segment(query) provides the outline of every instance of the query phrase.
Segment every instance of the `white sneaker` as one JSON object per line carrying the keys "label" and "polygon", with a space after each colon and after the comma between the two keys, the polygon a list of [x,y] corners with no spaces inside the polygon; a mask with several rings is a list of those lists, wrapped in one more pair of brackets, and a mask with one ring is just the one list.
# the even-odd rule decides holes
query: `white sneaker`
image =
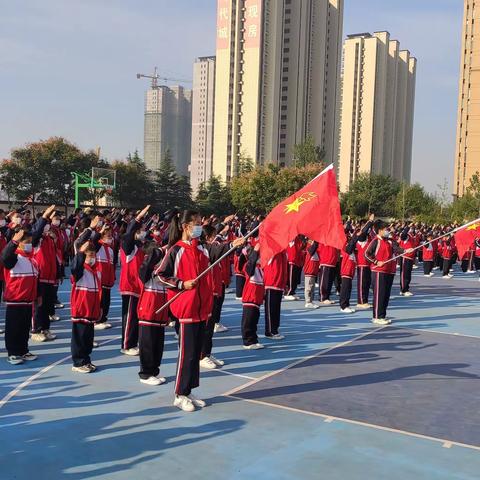
{"label": "white sneaker", "polygon": [[416,264],[412,266],[412,269],[418,269],[419,268],[418,265],[416,265]]}
{"label": "white sneaker", "polygon": [[35,355],[29,352],[25,353],[27,354],[22,355],[22,359],[26,361],[34,361],[38,359],[37,355]]}
{"label": "white sneaker", "polygon": [[238,301],[242,301],[242,297],[236,297],[234,298]]}
{"label": "white sneaker", "polygon": [[4,332],[4,330],[2,329],[0,329],[0,334],[3,334]]}
{"label": "white sneaker", "polygon": [[355,313],[355,310],[349,307],[348,307],[344,309],[341,309],[341,312],[344,313],[351,314]]}
{"label": "white sneaker", "polygon": [[330,305],[335,304],[335,301],[327,299],[328,300],[321,301],[321,304],[324,305]]}
{"label": "white sneaker", "polygon": [[422,276],[426,277],[430,277],[432,275],[430,274],[425,274]]}
{"label": "white sneaker", "polygon": [[56,339],[58,337],[49,330],[45,330],[42,332],[46,338],[47,341],[52,341]]}
{"label": "white sneaker", "polygon": [[192,394],[190,394],[187,398],[192,402],[195,407],[199,407],[202,408],[207,406],[205,405],[207,405],[205,401],[197,398]]}
{"label": "white sneaker", "polygon": [[204,357],[204,358],[200,360],[200,367],[211,370],[217,368],[217,364],[214,362],[208,357]]}
{"label": "white sneaker", "polygon": [[276,334],[269,337],[265,337],[273,340],[280,341],[282,340],[286,337],[285,336],[280,334]]}
{"label": "white sneaker", "polygon": [[195,411],[195,407],[193,403],[188,397],[181,395],[176,395],[173,405],[185,412],[193,412]]}
{"label": "white sneaker", "polygon": [[62,309],[64,308],[64,304],[60,303],[56,303],[54,306],[55,309]]}
{"label": "white sneaker", "polygon": [[432,272],[428,275],[431,277],[435,276],[434,275],[434,273]]}
{"label": "white sneaker", "polygon": [[36,342],[43,342],[47,341],[47,338],[44,333],[40,332],[42,333],[32,333],[31,336],[31,341]]}
{"label": "white sneaker", "polygon": [[450,280],[452,277],[453,276],[449,274],[447,275],[442,276],[442,279],[446,280]]}
{"label": "white sneaker", "polygon": [[407,297],[415,296],[414,295],[412,292],[408,291],[406,292],[404,292],[404,296]]}
{"label": "white sneaker", "polygon": [[122,354],[128,355],[131,356],[135,356],[139,355],[139,351],[138,347],[132,347],[134,348],[126,349],[122,349],[120,350]]}
{"label": "white sneaker", "polygon": [[168,327],[172,328],[176,328],[175,327],[176,322],[174,321],[172,321],[168,323]]}
{"label": "white sneaker", "polygon": [[150,377],[146,379],[142,379],[141,377],[140,381],[141,383],[153,386],[157,386],[165,383],[166,382],[166,378],[157,376],[150,376]]}
{"label": "white sneaker", "polygon": [[20,356],[12,355],[7,357],[7,361],[11,364],[14,365],[18,365],[24,363],[24,359],[23,356]]}
{"label": "white sneaker", "polygon": [[218,359],[213,355],[211,354],[209,358],[210,358],[210,360],[214,362],[217,366],[221,367],[225,365],[225,362],[222,360]]}
{"label": "white sneaker", "polygon": [[391,324],[391,320],[383,318],[384,319],[374,319],[376,318],[372,319],[372,323],[380,325],[387,325]]}
{"label": "white sneaker", "polygon": [[97,330],[103,330],[112,328],[112,325],[109,323],[105,322],[101,322],[94,325],[94,329]]}
{"label": "white sneaker", "polygon": [[74,366],[72,367],[72,371],[74,372],[88,374],[86,373],[91,373],[95,371],[95,369],[93,369],[91,365],[86,364],[78,367]]}
{"label": "white sneaker", "polygon": [[257,350],[265,348],[264,345],[263,345],[259,343],[255,343],[257,344],[245,345],[243,347],[244,349],[249,350]]}
{"label": "white sneaker", "polygon": [[220,323],[216,323],[214,329],[214,333],[220,333],[228,331],[229,329]]}
{"label": "white sneaker", "polygon": [[92,347],[94,348],[98,348],[99,346],[98,342],[94,341],[92,343]]}
{"label": "white sneaker", "polygon": [[305,308],[308,309],[315,309],[319,308],[319,305],[316,304],[312,302],[308,302],[306,303],[305,304]]}
{"label": "white sneaker", "polygon": [[465,273],[469,274],[473,274],[477,272],[474,270],[469,270]]}
{"label": "white sneaker", "polygon": [[364,304],[360,304],[356,303],[358,304],[356,305],[358,309],[370,309],[372,307],[371,304],[368,303]]}
{"label": "white sneaker", "polygon": [[54,314],[55,315],[50,315],[49,318],[51,322],[56,322],[60,321],[60,317],[58,315]]}

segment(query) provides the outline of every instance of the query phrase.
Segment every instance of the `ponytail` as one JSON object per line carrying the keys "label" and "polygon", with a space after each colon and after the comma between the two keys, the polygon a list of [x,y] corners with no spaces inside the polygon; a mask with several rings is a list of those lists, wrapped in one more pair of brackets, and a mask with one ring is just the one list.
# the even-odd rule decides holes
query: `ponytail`
{"label": "ponytail", "polygon": [[180,217],[178,214],[172,217],[171,222],[169,228],[169,235],[168,248],[169,248],[176,244],[182,238],[183,230],[182,225],[190,223],[195,217],[199,215],[199,212],[191,210],[184,210]]}

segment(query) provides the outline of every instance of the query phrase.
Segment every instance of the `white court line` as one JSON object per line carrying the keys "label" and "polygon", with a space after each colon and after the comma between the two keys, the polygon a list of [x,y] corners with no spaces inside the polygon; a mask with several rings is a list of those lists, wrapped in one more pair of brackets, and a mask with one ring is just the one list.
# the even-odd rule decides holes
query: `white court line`
{"label": "white court line", "polygon": [[[55,367],[68,360],[72,358],[70,353],[69,355],[45,367],[38,372],[27,379],[6,395],[0,400],[0,409],[10,400],[25,388],[29,386],[35,380]],[[99,347],[111,342],[120,340],[121,336],[118,336],[111,339],[101,343],[99,343]]]}
{"label": "white court line", "polygon": [[309,356],[299,359],[292,363],[287,365],[281,369],[275,370],[256,379],[252,381],[228,391],[222,394],[224,396],[229,396],[237,392],[253,385],[270,377],[283,372],[299,364],[320,356],[325,354],[331,351],[331,350],[345,346],[355,341],[377,332],[387,327],[388,326],[383,326],[366,332],[349,340],[340,343],[335,345]]}
{"label": "white court line", "polygon": [[476,450],[480,451],[480,446],[471,445],[444,439],[429,436],[378,425],[368,423],[360,421],[313,412],[286,406],[280,405],[258,400],[248,399],[231,395],[226,395],[227,397],[252,403],[294,412],[323,418],[326,423],[330,423],[335,420],[347,423],[400,434],[441,443],[443,448],[451,448],[451,446],[457,446]]}
{"label": "white court line", "polygon": [[445,335],[471,338],[480,339],[480,336],[471,335],[459,333],[455,332],[456,333],[441,331],[416,328],[413,326],[411,327],[395,326],[395,324],[390,325],[395,328],[412,331],[419,331],[429,333],[435,333]]}
{"label": "white court line", "polygon": [[216,372],[230,375],[234,376],[251,380],[255,380],[255,377],[245,375],[241,374],[234,373],[227,370],[219,369],[213,369],[215,370],[210,370]]}

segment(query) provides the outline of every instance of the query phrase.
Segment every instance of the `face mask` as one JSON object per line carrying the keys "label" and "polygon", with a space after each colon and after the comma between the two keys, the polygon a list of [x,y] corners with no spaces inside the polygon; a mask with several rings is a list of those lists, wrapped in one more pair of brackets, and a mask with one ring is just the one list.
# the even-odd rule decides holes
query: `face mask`
{"label": "face mask", "polygon": [[22,248],[24,252],[29,253],[31,252],[33,247],[31,243],[27,243],[29,244],[23,244]]}
{"label": "face mask", "polygon": [[12,221],[15,225],[19,225],[22,221],[22,218],[20,217],[14,217]]}
{"label": "face mask", "polygon": [[386,239],[390,238],[390,231],[386,230],[385,230],[383,234],[383,238],[387,238]]}
{"label": "face mask", "polygon": [[60,220],[53,220],[52,223],[52,225],[58,227],[60,224]]}
{"label": "face mask", "polygon": [[50,229],[50,224],[48,224],[44,226],[44,230],[43,231],[44,233],[48,233]]}
{"label": "face mask", "polygon": [[98,227],[102,227],[103,225],[103,221],[99,220],[101,221],[98,221],[97,226]]}
{"label": "face mask", "polygon": [[6,221],[5,219],[1,219],[0,222],[0,227],[4,227],[6,225]]}
{"label": "face mask", "polygon": [[112,238],[105,238],[107,239],[103,239],[103,243],[108,244],[106,245],[111,245],[113,240]]}
{"label": "face mask", "polygon": [[194,225],[192,231],[191,238],[199,238],[202,234],[203,230],[202,226],[196,225]]}
{"label": "face mask", "polygon": [[86,263],[90,266],[94,266],[96,262],[96,259],[92,257],[93,258],[88,258],[86,261]]}
{"label": "face mask", "polygon": [[137,235],[137,239],[141,241],[143,241],[144,240],[146,236],[146,232],[144,230],[143,232],[139,232]]}
{"label": "face mask", "polygon": [[161,232],[157,230],[158,231],[154,231],[153,234],[155,236],[160,236],[161,234]]}

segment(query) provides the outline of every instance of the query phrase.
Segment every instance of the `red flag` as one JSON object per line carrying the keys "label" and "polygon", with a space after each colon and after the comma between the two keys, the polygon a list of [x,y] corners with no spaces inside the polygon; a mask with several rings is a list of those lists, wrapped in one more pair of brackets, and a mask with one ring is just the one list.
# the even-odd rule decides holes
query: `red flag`
{"label": "red flag", "polygon": [[344,247],[346,240],[341,215],[335,174],[333,164],[325,169],[304,187],[294,194],[276,206],[262,223],[260,227],[260,244],[261,262],[264,266],[268,261],[287,247],[289,242],[295,239],[298,234],[302,234],[320,243],[340,249]]}
{"label": "red flag", "polygon": [[461,229],[455,233],[455,243],[457,247],[459,258],[462,259],[465,254],[472,246],[476,238],[480,236],[480,219],[472,224],[470,224],[464,228]]}

